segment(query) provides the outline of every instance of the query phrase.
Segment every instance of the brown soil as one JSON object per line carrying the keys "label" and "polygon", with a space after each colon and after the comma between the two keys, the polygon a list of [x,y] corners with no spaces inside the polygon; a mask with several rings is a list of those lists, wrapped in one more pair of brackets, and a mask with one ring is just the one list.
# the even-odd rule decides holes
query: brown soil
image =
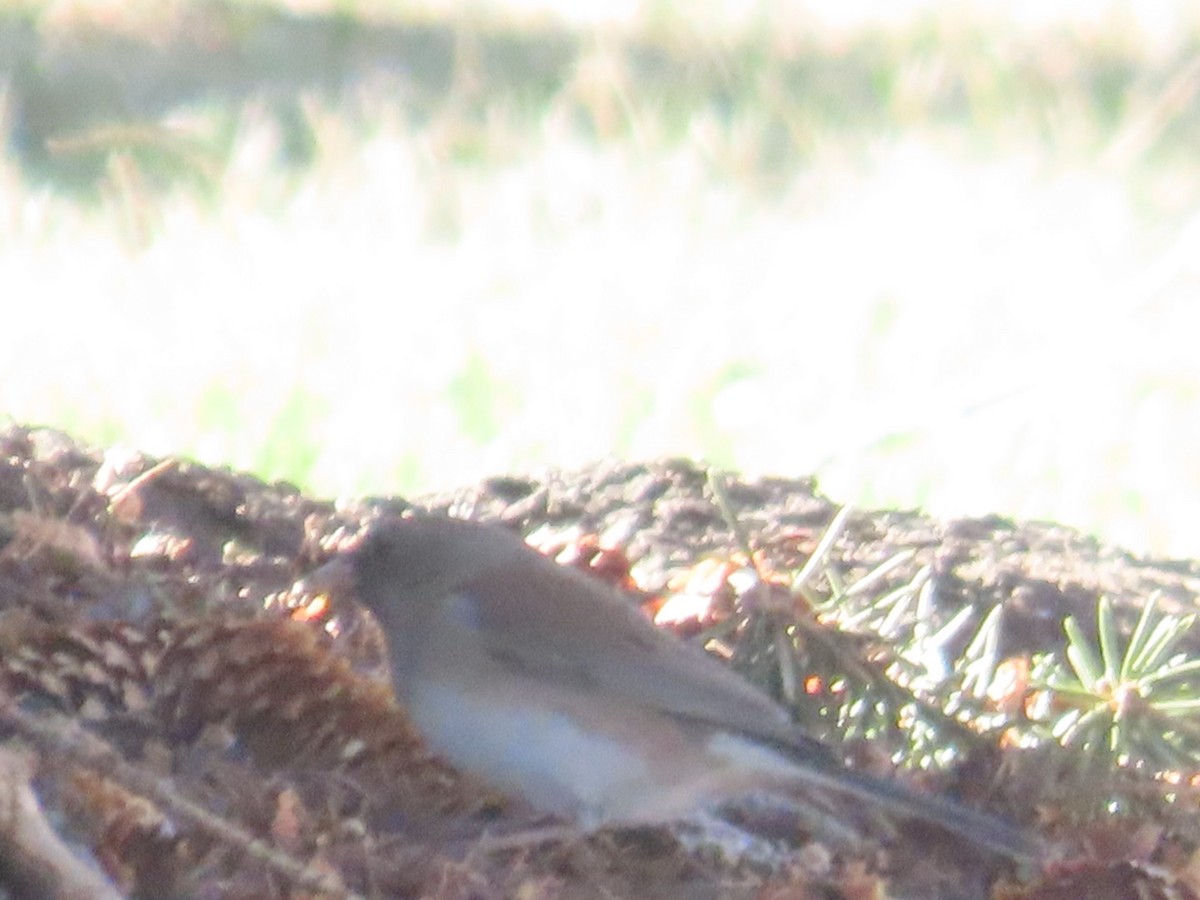
{"label": "brown soil", "polygon": [[[523,845],[500,836],[530,822],[529,813],[428,755],[381,681],[379,636],[351,602],[317,609],[293,586],[373,520],[414,506],[513,525],[526,533],[550,525],[563,541],[603,534],[635,569],[642,590],[662,593],[670,577],[707,559],[736,559],[740,549],[699,465],[686,460],[599,464],[579,472],[496,478],[450,494],[415,499],[369,498],[336,505],[245,474],[86,448],[61,433],[12,426],[0,432],[0,669],[10,703],[1,703],[0,732],[35,746],[35,792],[55,831],[85,848],[125,895],[156,898],[315,896],[322,876],[367,897],[984,897],[1006,878],[1005,896],[1051,897],[1071,883],[1105,885],[1105,896],[1147,896],[1191,865],[1158,825],[1135,822],[1108,839],[1112,859],[1098,859],[1101,827],[1073,836],[1044,801],[1054,793],[1037,769],[991,749],[936,783],[1040,829],[1061,854],[1083,859],[1066,873],[1020,872],[915,826],[852,849],[801,841],[770,870],[716,854],[687,852],[669,829],[629,829]],[[916,553],[886,577],[900,586],[931,565],[942,621],[967,604],[981,617],[997,603],[1006,609],[1001,657],[1021,658],[1062,644],[1062,619],[1069,614],[1093,629],[1098,596],[1109,595],[1126,629],[1149,593],[1161,591],[1167,611],[1192,610],[1200,578],[1197,563],[1137,558],[1058,525],[989,518],[941,522],[916,512],[854,512],[830,557],[848,583],[906,548]],[[838,509],[807,479],[731,480],[727,491],[735,515],[775,571],[797,570]],[[52,871],[21,872],[21,846],[0,852],[0,883],[15,896],[54,896]],[[9,789],[21,779],[0,772]]]}

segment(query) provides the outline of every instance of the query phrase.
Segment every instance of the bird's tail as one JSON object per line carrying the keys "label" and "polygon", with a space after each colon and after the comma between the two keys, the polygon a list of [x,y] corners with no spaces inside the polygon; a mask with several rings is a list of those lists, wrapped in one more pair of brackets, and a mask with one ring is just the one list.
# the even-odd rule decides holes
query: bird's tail
{"label": "bird's tail", "polygon": [[1019,861],[1036,861],[1042,854],[1042,848],[1029,832],[999,817],[969,808],[952,799],[936,795],[919,794],[899,782],[876,778],[844,769],[802,766],[801,779],[808,785],[847,798],[856,798],[895,816],[920,820],[954,833],[976,844]]}

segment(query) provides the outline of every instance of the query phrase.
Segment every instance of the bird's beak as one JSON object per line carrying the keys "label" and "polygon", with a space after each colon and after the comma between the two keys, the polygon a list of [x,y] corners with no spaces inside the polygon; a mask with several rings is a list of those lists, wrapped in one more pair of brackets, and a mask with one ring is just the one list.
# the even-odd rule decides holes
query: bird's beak
{"label": "bird's beak", "polygon": [[353,593],[355,585],[352,563],[344,555],[335,558],[307,575],[295,585],[303,593],[343,598]]}

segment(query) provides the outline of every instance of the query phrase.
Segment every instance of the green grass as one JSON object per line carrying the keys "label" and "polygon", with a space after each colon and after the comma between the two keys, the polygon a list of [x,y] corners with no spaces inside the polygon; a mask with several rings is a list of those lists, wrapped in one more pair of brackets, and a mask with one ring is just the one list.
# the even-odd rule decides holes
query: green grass
{"label": "green grass", "polygon": [[968,11],[884,29],[820,30],[751,12],[723,30],[658,4],[625,30],[587,30],[422,12],[406,20],[384,5],[342,3],[334,14],[297,16],[269,3],[136,5],[98,29],[85,16],[0,8],[6,154],[0,165],[0,413],[159,453],[178,452],[294,481],[319,494],[417,492],[545,464],[574,465],[606,455],[694,454],[750,472],[815,473],[838,500],[1055,518],[1135,547],[1196,556],[1200,434],[1192,425],[1200,368],[1194,349],[1200,250],[1196,27],[1154,46],[1116,17],[1090,30],[1023,30]]}

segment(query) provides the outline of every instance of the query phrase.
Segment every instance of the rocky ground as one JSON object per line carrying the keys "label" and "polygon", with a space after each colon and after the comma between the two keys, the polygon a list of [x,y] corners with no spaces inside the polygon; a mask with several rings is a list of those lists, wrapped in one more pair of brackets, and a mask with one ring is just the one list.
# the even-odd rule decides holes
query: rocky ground
{"label": "rocky ground", "polygon": [[[1003,736],[945,717],[941,733],[966,748],[955,765],[899,777],[1017,820],[1042,835],[1052,864],[1017,870],[915,825],[845,848],[790,834],[774,867],[688,848],[671,829],[628,829],[540,842],[513,839],[529,812],[429,755],[381,680],[380,637],[350,599],[307,597],[295,584],[376,519],[413,506],[512,525],[544,549],[626,587],[652,612],[684,592],[708,597],[672,625],[685,634],[736,621],[721,632],[734,660],[768,689],[787,694],[790,677],[773,654],[739,650],[759,638],[727,574],[748,567],[747,542],[764,579],[797,572],[815,552],[839,508],[806,479],[724,480],[724,490],[695,462],[603,463],[578,472],[497,478],[442,496],[326,502],[244,474],[123,451],[89,449],[57,431],[11,426],[0,432],[0,778],[5,802],[0,845],[0,895],[15,897],[557,897],[1196,897],[1195,836],[1171,817],[1140,813],[1116,826],[1064,811],[1067,782]],[[893,560],[871,589],[874,598],[923,578],[937,598],[923,613],[934,630],[969,608],[969,624],[945,652],[960,656],[990,609],[1004,610],[995,657],[1018,662],[1060,647],[1067,615],[1094,632],[1099,596],[1108,596],[1125,634],[1152,592],[1166,613],[1194,611],[1200,571],[1196,563],[1137,558],[1058,525],[989,518],[939,521],[916,512],[852,512],[826,557],[825,567],[846,586]],[[816,660],[820,646],[860,673],[898,672],[885,635],[835,631],[827,614],[797,599],[798,632]],[[891,748],[874,751],[828,709],[833,677],[802,674],[804,690],[824,701],[796,714],[844,745],[854,764],[890,768]]]}

